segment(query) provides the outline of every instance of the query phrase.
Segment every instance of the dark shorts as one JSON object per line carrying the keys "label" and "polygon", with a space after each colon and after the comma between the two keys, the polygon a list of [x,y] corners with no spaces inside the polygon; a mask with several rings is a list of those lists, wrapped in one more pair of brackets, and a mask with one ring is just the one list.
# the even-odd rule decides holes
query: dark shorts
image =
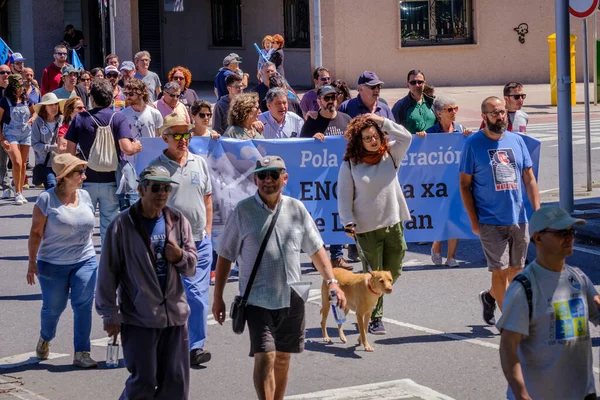
{"label": "dark shorts", "polygon": [[304,347],[305,319],[305,304],[301,297],[292,289],[291,293],[290,307],[275,310],[271,310],[251,305],[247,306],[245,311],[250,339],[250,355],[251,357],[256,353],[276,351],[291,353],[299,353],[303,351]]}
{"label": "dark shorts", "polygon": [[526,259],[528,246],[530,241],[527,222],[509,226],[503,226],[484,224],[479,224],[479,233],[480,239],[487,261],[489,271],[503,270],[511,267],[524,268]]}

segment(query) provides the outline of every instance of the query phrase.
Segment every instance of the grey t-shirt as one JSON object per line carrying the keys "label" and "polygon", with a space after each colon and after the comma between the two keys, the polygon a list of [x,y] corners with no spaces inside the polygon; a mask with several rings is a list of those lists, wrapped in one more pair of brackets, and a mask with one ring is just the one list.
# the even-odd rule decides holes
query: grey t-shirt
{"label": "grey t-shirt", "polygon": [[158,110],[147,105],[142,112],[137,112],[132,107],[128,107],[121,112],[126,118],[134,138],[148,138],[157,136],[156,133],[157,129],[161,127],[163,123],[163,118]]}
{"label": "grey t-shirt", "polygon": [[183,167],[176,162],[169,159],[164,153],[150,163],[153,165],[160,165],[165,167],[171,174],[171,179],[180,184],[174,184],[167,205],[178,210],[187,218],[191,225],[194,238],[196,242],[203,239],[204,234],[207,222],[204,196],[208,195],[212,193],[212,186],[208,166],[203,157],[188,152],[188,159]]}
{"label": "grey t-shirt", "polygon": [[[591,338],[588,321],[598,325],[600,318],[599,312],[593,300],[598,293],[587,276],[568,266],[561,272],[550,271],[533,262],[520,272],[529,278],[532,288],[532,316],[529,320],[529,310],[523,285],[515,280],[511,283],[506,293],[503,304],[503,314],[496,326],[501,331],[505,329],[525,335],[518,348],[518,354],[526,387],[532,399],[542,399],[581,400],[588,394],[595,392]],[[508,387],[507,399],[515,399],[512,391]]]}
{"label": "grey t-shirt", "polygon": [[526,132],[528,121],[528,116],[523,110],[518,110],[513,113],[512,112],[508,113],[508,116],[512,129],[507,129],[513,132],[518,132],[522,133]]}
{"label": "grey t-shirt", "polygon": [[136,72],[133,78],[141,80],[145,83],[148,89],[150,95],[150,99],[149,103],[155,102],[156,98],[156,89],[161,87],[161,82],[157,74],[149,70],[146,75],[142,75]]}
{"label": "grey t-shirt", "polygon": [[69,207],[62,204],[52,188],[39,194],[36,205],[47,218],[43,236],[38,250],[37,259],[43,261],[54,264],[63,265],[74,264],[88,259],[96,255],[92,240],[92,233],[95,221],[91,199],[87,191],[81,189],[77,189],[78,199],[78,207]]}

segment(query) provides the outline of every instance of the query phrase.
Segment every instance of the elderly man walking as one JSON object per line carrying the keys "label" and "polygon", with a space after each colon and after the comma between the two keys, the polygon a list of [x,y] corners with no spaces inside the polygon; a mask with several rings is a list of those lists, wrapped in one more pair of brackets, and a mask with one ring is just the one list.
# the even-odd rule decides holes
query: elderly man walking
{"label": "elderly man walking", "polygon": [[150,55],[148,51],[141,51],[136,53],[134,57],[134,61],[136,68],[136,72],[133,78],[141,80],[145,83],[148,89],[150,96],[150,102],[154,102],[155,100],[161,92],[161,82],[159,76],[155,73],[149,70],[151,59]]}
{"label": "elderly man walking", "polygon": [[178,100],[181,93],[181,89],[179,84],[175,82],[168,82],[165,86],[164,96],[152,104],[161,114],[163,118],[170,114],[176,113],[180,118],[185,119],[187,123],[190,123],[190,117],[187,108]]}
{"label": "elderly man walking", "polygon": [[288,112],[288,95],[287,91],[281,88],[273,88],[268,91],[265,98],[267,103],[268,112],[259,114],[258,118],[264,125],[263,136],[267,139],[296,138],[299,137],[304,123],[303,119],[294,113]]}
{"label": "elderly man walking", "polygon": [[393,115],[387,104],[379,100],[380,95],[380,91],[384,83],[378,77],[374,72],[368,71],[364,71],[360,76],[358,80],[358,97],[344,101],[339,107],[339,111],[347,114],[352,118],[364,114],[375,114],[389,119],[394,120]]}
{"label": "elderly man walking", "polygon": [[530,221],[529,234],[537,250],[536,259],[514,278],[505,295],[503,314],[496,326],[501,331],[500,354],[502,368],[509,385],[507,399],[529,399],[596,400],[591,337],[588,321],[597,326],[600,322],[600,314],[598,308],[598,293],[590,279],[580,270],[566,264],[566,258],[572,254],[576,225],[585,225],[585,220],[572,218],[567,212],[558,207],[543,207],[534,213]]}
{"label": "elderly man walking", "polygon": [[189,387],[189,344],[187,323],[189,309],[180,276],[194,277],[198,259],[190,222],[178,211],[166,206],[171,191],[177,183],[170,179],[170,173],[162,166],[150,166],[143,170],[139,177],[140,200],[116,218],[109,227],[101,256],[96,294],[96,308],[104,321],[104,329],[110,337],[116,338],[120,331],[126,367],[130,373],[120,399],[187,399]]}
{"label": "elderly man walking", "polygon": [[212,260],[212,244],[211,240],[213,211],[212,198],[212,189],[208,166],[204,158],[190,152],[188,148],[191,136],[190,130],[194,127],[176,114],[171,114],[166,117],[163,125],[159,130],[168,147],[160,156],[150,163],[168,170],[171,179],[178,184],[173,189],[168,202],[169,206],[178,210],[188,219],[192,227],[192,233],[198,255],[198,262],[195,275],[182,278],[190,310],[189,322],[190,348],[190,365],[197,365],[207,362],[211,359],[211,353],[204,349],[207,333],[207,321],[209,306],[209,297],[210,275]]}
{"label": "elderly man walking", "polygon": [[[304,348],[304,301],[302,296],[301,275],[299,256],[301,250],[308,254],[330,289],[335,292],[340,306],[345,307],[345,297],[335,278],[319,232],[311,216],[300,201],[282,194],[282,190],[288,180],[285,163],[279,156],[271,155],[258,159],[254,173],[254,181],[258,188],[257,194],[239,202],[227,220],[217,251],[218,255],[213,307],[213,314],[217,323],[222,324],[226,317],[226,308],[223,298],[223,293],[233,259],[238,261],[240,280],[240,292],[244,293],[256,262],[257,270],[245,309],[250,339],[250,356],[254,356],[254,385],[259,399],[283,399],[287,384],[291,353],[301,353]],[[268,227],[273,224],[270,237],[265,238]]]}

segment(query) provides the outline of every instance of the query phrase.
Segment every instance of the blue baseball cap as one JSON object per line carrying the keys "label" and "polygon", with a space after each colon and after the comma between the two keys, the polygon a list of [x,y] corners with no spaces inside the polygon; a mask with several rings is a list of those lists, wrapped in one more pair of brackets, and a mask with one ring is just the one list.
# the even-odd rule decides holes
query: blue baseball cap
{"label": "blue baseball cap", "polygon": [[20,61],[24,61],[25,59],[22,55],[21,53],[13,53],[9,58],[10,63],[12,63]]}

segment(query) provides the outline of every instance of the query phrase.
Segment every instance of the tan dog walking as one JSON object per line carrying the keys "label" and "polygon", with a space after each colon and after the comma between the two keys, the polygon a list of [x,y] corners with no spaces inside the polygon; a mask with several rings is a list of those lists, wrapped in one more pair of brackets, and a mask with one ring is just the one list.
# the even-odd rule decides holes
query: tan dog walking
{"label": "tan dog walking", "polygon": [[[333,271],[340,287],[345,294],[347,303],[344,311],[348,316],[349,310],[355,311],[357,319],[359,334],[359,339],[358,343],[364,346],[365,351],[370,352],[374,350],[367,340],[367,328],[371,313],[375,307],[380,297],[384,294],[391,294],[393,289],[393,281],[392,274],[388,271],[373,271],[369,273],[359,274],[355,274],[344,269],[336,268]],[[321,313],[322,317],[321,324],[323,340],[328,343],[332,342],[326,331],[326,323],[331,305],[331,301],[329,295],[329,290],[324,280],[321,291],[322,297],[322,302]],[[338,324],[339,337],[343,343],[347,342],[341,324]]]}

